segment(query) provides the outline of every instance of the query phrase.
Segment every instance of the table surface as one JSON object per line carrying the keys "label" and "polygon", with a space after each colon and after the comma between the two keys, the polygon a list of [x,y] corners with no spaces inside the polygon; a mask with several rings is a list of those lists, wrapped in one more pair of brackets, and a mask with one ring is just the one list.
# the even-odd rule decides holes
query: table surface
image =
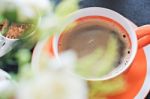
{"label": "table surface", "polygon": [[150,0],[81,0],[80,4],[79,2],[81,8],[90,7],[103,7],[111,9],[121,14],[126,17],[137,25],[139,26],[142,25],[146,24],[150,24]]}

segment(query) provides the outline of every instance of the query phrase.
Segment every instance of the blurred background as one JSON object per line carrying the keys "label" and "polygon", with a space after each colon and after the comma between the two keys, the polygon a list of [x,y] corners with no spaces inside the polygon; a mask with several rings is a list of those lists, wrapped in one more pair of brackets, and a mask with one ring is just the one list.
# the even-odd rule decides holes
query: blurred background
{"label": "blurred background", "polygon": [[[50,19],[52,23],[59,23],[61,19],[62,18],[70,13],[75,11],[81,8],[92,7],[103,7],[111,9],[121,14],[139,26],[150,23],[150,0],[79,0],[81,1],[75,0],[50,0],[47,5],[44,3],[42,3],[49,7],[41,7],[41,10],[40,11],[42,12],[41,15],[43,19],[43,23],[44,23],[44,19],[46,16],[50,16],[51,19]],[[30,37],[26,39],[20,39],[19,41],[14,47],[11,51],[2,57],[0,57],[0,68],[10,73],[15,79],[15,75],[17,75],[21,69],[22,68],[28,66],[26,67],[30,67],[31,63],[32,53],[38,41],[39,41],[48,35],[52,35],[54,31],[58,30],[54,28],[59,24],[54,24],[54,26],[52,25],[51,27],[43,28],[44,27],[40,25],[40,27],[36,30],[36,34],[34,34]],[[150,95],[148,95],[146,99],[150,99]],[[40,7],[38,7],[39,4],[37,4],[37,9],[38,8],[40,8]],[[36,0],[30,0],[33,1],[35,3]],[[99,99],[97,98],[90,98],[93,99]],[[43,2],[41,0],[39,1]]]}

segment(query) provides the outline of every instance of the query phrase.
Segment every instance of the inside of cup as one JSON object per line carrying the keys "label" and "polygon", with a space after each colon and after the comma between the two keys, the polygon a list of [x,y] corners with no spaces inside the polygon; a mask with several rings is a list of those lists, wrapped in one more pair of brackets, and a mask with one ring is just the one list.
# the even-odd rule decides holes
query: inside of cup
{"label": "inside of cup", "polygon": [[[110,18],[102,16],[84,16],[86,17],[82,17],[74,21],[67,26],[61,34],[58,41],[58,47],[59,53],[60,53],[66,50],[74,50],[77,54],[79,53],[75,50],[71,48],[75,43],[70,43],[73,45],[66,46],[68,47],[64,49],[60,48],[68,44],[67,42],[78,42],[75,48],[78,49],[79,49],[79,47],[82,47],[81,51],[82,50],[86,51],[92,49],[92,50],[93,51],[86,55],[83,55],[83,57],[78,57],[77,62],[77,63],[74,68],[73,72],[83,78],[88,79],[98,79],[106,77],[113,74],[115,72],[126,66],[131,56],[131,41],[127,31],[125,30],[123,26],[114,20]],[[86,45],[86,42],[90,41],[95,39],[95,37],[96,36],[97,39],[105,39],[103,38],[104,36],[102,35],[106,35],[107,31],[109,36],[110,35],[113,37],[110,37],[106,44],[104,46],[106,45],[106,49],[102,49],[101,46],[98,47],[94,45],[101,43],[101,40],[99,43],[93,42],[89,45]],[[88,28],[85,28],[87,25],[87,27],[91,27],[88,24],[92,24],[91,26],[93,29],[97,29],[95,27],[99,28],[101,29],[97,32],[92,31]],[[118,51],[118,46],[122,46],[123,45],[119,45],[125,43],[125,45],[127,43],[126,49],[122,48],[121,47]],[[118,35],[120,40],[110,34],[113,32],[118,33],[120,33],[115,35]],[[81,31],[80,27],[83,27],[86,32],[79,32]],[[123,56],[119,57],[120,51],[124,52],[123,53]],[[96,22],[95,24],[88,22],[86,24],[86,21],[91,21],[92,19],[92,22]],[[86,34],[82,36],[78,33],[87,33],[87,36]],[[72,33],[76,34],[69,37],[68,35],[72,34]],[[65,41],[64,39],[67,39],[68,36],[68,41],[67,40]],[[74,39],[76,39],[76,41],[71,41]],[[121,43],[121,41],[122,39],[124,43]],[[86,41],[87,38],[92,38],[90,39],[89,39]],[[75,31],[77,33],[75,33],[71,31]],[[100,35],[96,35],[96,32],[97,34],[99,34]],[[94,32],[95,34],[95,35],[94,37]],[[76,36],[77,34],[78,36],[78,37]],[[83,26],[86,25],[85,27]],[[109,31],[108,29],[109,26]],[[115,27],[116,29],[113,28]],[[89,33],[90,30],[91,32]],[[78,47],[79,44],[80,46]],[[80,40],[81,38],[81,42]]]}

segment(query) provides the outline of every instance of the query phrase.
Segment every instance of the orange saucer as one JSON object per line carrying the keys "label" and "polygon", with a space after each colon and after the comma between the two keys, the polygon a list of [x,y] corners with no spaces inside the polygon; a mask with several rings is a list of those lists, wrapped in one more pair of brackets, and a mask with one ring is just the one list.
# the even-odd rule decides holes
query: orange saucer
{"label": "orange saucer", "polygon": [[124,78],[126,81],[127,85],[125,89],[127,89],[124,92],[117,95],[107,97],[109,98],[107,99],[133,99],[139,92],[144,82],[146,75],[147,70],[146,57],[143,49],[142,49],[138,50],[138,51],[134,61],[131,66],[127,71],[122,74]]}
{"label": "orange saucer", "polygon": [[[150,45],[149,48],[141,49],[137,51],[137,54],[132,64],[128,70],[122,74],[127,84],[126,88],[124,89],[126,90],[121,93],[111,96],[106,97],[109,99],[144,99],[148,93],[150,89],[150,63],[148,63],[150,59],[150,55],[147,54],[150,52]],[[39,42],[34,51],[32,59],[32,66],[37,66],[38,63],[34,63],[37,62],[38,53],[40,52],[50,54],[48,55],[53,56],[52,43],[52,38],[48,38],[48,39],[41,42]],[[136,27],[132,22],[133,28]]]}
{"label": "orange saucer", "polygon": [[[122,74],[127,84],[126,88],[125,88],[126,90],[122,93],[112,96],[108,96],[108,99],[132,99],[138,94],[144,83],[144,82],[146,75],[147,69],[147,65],[145,53],[143,49],[142,49],[138,50],[138,51],[134,61],[128,70]],[[43,49],[44,49],[44,52],[48,52],[50,56],[53,56],[52,45],[52,39],[49,39]]]}

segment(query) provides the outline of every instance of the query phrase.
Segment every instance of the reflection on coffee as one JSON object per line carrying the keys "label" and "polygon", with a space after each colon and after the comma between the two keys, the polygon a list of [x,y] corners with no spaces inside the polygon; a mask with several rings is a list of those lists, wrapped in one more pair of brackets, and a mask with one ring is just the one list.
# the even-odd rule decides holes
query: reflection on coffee
{"label": "reflection on coffee", "polygon": [[[82,18],[71,24],[65,29],[61,36],[59,40],[59,48],[58,48],[60,53],[67,50],[74,50],[77,54],[78,58],[80,59],[87,56],[92,54],[96,50],[103,50],[100,52],[102,52],[99,58],[97,59],[102,60],[109,52],[109,56],[111,56],[110,54],[116,53],[118,54],[114,56],[115,60],[113,64],[114,66],[118,66],[122,61],[126,55],[130,54],[130,41],[126,31],[124,31],[118,26],[112,22],[108,22],[107,20],[98,18]],[[111,44],[113,39],[117,42],[115,46],[116,46],[116,50],[114,52],[110,53],[111,48]],[[109,63],[109,58],[108,60]],[[106,57],[108,58],[110,57]]]}

